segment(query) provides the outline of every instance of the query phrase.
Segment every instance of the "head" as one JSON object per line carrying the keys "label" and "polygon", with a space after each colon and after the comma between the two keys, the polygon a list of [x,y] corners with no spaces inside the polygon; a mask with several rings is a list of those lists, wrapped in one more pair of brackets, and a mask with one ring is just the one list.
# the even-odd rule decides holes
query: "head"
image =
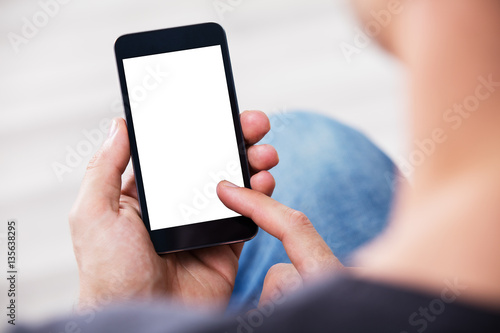
{"label": "head", "polygon": [[407,1],[403,0],[351,0],[361,22],[366,31],[371,31],[370,35],[384,47],[391,52],[394,52],[395,34],[401,21],[401,17],[403,16],[407,6]]}
{"label": "head", "polygon": [[500,17],[500,8],[498,0],[350,0],[354,7],[366,31],[377,31],[371,36],[386,49],[397,56],[406,63],[422,57],[422,51],[430,50],[436,46],[444,46],[454,39],[459,38],[474,30],[463,22],[469,22],[474,26],[482,25],[490,21],[497,21]]}

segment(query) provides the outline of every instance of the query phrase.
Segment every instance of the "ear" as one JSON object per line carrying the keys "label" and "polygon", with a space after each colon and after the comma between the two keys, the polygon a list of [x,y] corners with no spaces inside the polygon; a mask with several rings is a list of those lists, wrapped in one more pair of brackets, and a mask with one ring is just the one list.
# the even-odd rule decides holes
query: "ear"
{"label": "ear", "polygon": [[404,22],[404,17],[410,9],[410,2],[403,0],[351,0],[352,3],[359,19],[359,31],[369,38],[373,39],[389,52],[399,57],[398,46],[399,37],[402,33],[403,27],[401,23]]}

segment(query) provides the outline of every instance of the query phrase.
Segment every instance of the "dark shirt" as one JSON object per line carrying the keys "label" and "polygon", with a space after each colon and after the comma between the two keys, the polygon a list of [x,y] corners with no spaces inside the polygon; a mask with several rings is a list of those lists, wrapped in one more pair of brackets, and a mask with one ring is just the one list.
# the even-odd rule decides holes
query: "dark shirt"
{"label": "dark shirt", "polygon": [[354,333],[361,332],[408,333],[457,332],[500,333],[500,312],[481,308],[460,301],[460,294],[464,287],[456,281],[444,281],[442,293],[438,295],[427,294],[412,290],[345,276],[338,276],[319,286],[303,290],[284,301],[265,304],[262,308],[256,309],[243,314],[220,316],[203,314],[196,311],[181,310],[173,304],[132,304],[109,307],[79,316],[69,317],[39,326],[16,326],[15,333],[28,332],[78,333],[83,332],[118,332],[122,333],[137,332],[145,333],[172,332],[180,333],[197,332],[203,333],[216,332],[254,333],[261,332],[345,332]]}

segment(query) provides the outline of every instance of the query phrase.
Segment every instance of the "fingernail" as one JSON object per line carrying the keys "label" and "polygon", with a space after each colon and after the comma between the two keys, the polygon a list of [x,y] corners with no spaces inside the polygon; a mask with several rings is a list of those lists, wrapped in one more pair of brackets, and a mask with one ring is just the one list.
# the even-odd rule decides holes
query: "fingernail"
{"label": "fingernail", "polygon": [[222,183],[222,185],[228,187],[237,188],[240,187],[228,181],[224,180]]}
{"label": "fingernail", "polygon": [[109,138],[113,137],[116,133],[118,129],[118,124],[116,119],[113,119],[108,135],[108,139]]}

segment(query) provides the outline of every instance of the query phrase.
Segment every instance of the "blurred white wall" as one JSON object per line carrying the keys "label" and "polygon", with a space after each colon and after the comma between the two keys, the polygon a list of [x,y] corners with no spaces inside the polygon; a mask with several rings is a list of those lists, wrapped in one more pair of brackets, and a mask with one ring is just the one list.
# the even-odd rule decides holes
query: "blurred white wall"
{"label": "blurred white wall", "polygon": [[[347,0],[173,0],[169,1],[95,0],[72,0],[58,8],[52,6],[53,15],[44,23],[41,3],[52,3],[58,0],[2,0],[0,6],[0,235],[5,232],[8,218],[16,218],[19,225],[19,249],[18,320],[37,320],[70,311],[77,298],[78,276],[70,239],[67,216],[75,197],[87,163],[99,144],[91,143],[89,153],[80,160],[72,159],[71,171],[58,176],[54,169],[54,163],[65,164],[69,151],[88,148],[86,132],[94,132],[94,139],[99,139],[99,125],[102,120],[121,115],[119,86],[113,50],[114,39],[126,33],[211,21],[219,22],[227,31],[240,109],[260,109],[268,113],[297,110],[311,110],[333,116],[362,130],[393,157],[405,151],[406,127],[404,111],[406,102],[405,83],[400,66],[372,43],[347,61],[340,48],[342,42],[352,43],[359,23],[355,19]],[[35,16],[43,26],[20,44],[14,44],[9,40],[15,33],[21,37],[26,20],[33,22]],[[5,271],[5,238],[0,238],[0,267]],[[6,302],[6,281],[0,278],[0,306]],[[223,2],[232,8],[221,14],[214,5]]]}

